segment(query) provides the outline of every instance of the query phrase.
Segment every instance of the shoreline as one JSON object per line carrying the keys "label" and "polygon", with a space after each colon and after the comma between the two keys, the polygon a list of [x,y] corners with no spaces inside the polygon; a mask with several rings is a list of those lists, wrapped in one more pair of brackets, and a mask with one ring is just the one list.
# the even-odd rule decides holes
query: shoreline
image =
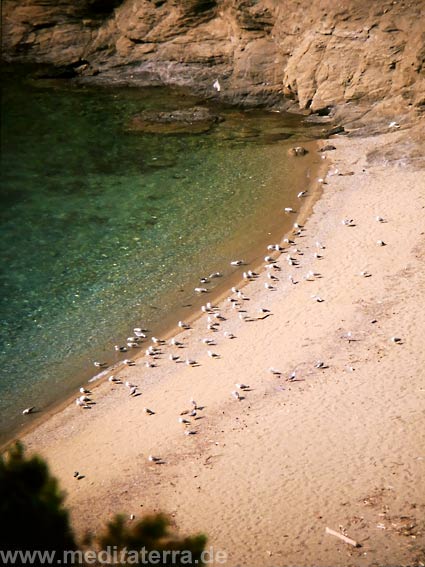
{"label": "shoreline", "polygon": [[[140,349],[130,350],[124,354],[117,353],[120,358],[88,379],[84,378],[79,382],[79,386],[95,389],[105,383],[110,375],[121,372],[127,368],[122,360],[130,358],[140,362],[146,360],[145,349],[150,343],[150,335],[158,335],[166,341],[180,334],[182,330],[177,327],[177,321],[180,317],[190,324],[195,322],[202,317],[199,306],[207,301],[218,303],[223,302],[230,292],[231,286],[244,287],[248,282],[242,278],[242,274],[245,269],[259,270],[265,267],[262,243],[256,242],[252,249],[253,260],[245,266],[235,268],[232,274],[228,274],[219,280],[217,285],[210,289],[207,294],[192,294],[191,301],[192,305],[189,310],[183,306],[168,314],[163,324],[153,332],[148,332],[148,338],[142,343]],[[308,150],[311,155],[307,156],[308,166],[299,161],[304,171],[304,185],[298,189],[308,191],[308,196],[300,200],[300,207],[293,216],[294,222],[304,223],[311,213],[314,205],[320,197],[323,188],[314,181],[314,177],[322,177],[330,166],[326,159],[321,160],[317,152],[323,140],[308,140],[302,143]],[[22,437],[30,434],[54,416],[75,403],[78,385],[75,393],[63,396],[54,402],[48,404],[40,410],[36,409],[30,423],[24,423],[17,432],[6,436],[9,437],[0,443],[0,450],[4,450]],[[290,234],[287,228],[282,231],[275,227],[269,237],[270,241],[282,242],[284,238]],[[285,149],[288,144],[284,144],[281,149]],[[301,158],[293,158],[297,163]],[[271,251],[270,255],[276,254]],[[312,169],[314,174],[310,175]]]}
{"label": "shoreline", "polygon": [[[124,385],[101,384],[96,390],[94,410],[82,411],[67,406],[22,439],[30,451],[43,454],[68,495],[67,501],[78,534],[89,528],[96,532],[115,512],[137,515],[161,510],[172,515],[182,533],[205,532],[214,548],[226,550],[230,564],[279,565],[330,565],[411,564],[418,560],[425,543],[423,472],[425,461],[423,398],[425,390],[423,335],[425,286],[420,276],[424,261],[425,170],[370,156],[380,147],[397,145],[406,133],[392,132],[369,138],[333,138],[337,150],[331,154],[332,170],[295,246],[300,267],[286,265],[286,252],[277,261],[282,268],[274,292],[264,289],[265,274],[244,286],[249,323],[235,316],[229,302],[219,305],[224,318],[219,331],[206,333],[203,316],[194,322],[191,330],[180,333],[185,339],[184,355],[199,360],[197,369],[169,362],[167,355],[180,350],[167,347],[150,377],[138,366],[121,371],[122,378],[136,383],[143,395],[132,399]],[[186,436],[178,420],[181,410],[189,409],[192,395],[204,408],[190,426],[198,433]],[[325,527],[342,531],[363,545],[356,550],[325,534]],[[215,338],[218,359],[208,358],[202,336]],[[237,381],[250,385],[240,402],[230,397]],[[146,458],[150,453],[162,457],[165,465],[151,465]],[[310,270],[322,274],[306,282],[303,277]],[[237,335],[233,340],[223,339],[224,329]],[[78,482],[72,476],[77,469],[86,477]],[[143,405],[156,411],[154,416],[143,414]],[[343,226],[342,219],[354,219],[353,226]],[[288,274],[297,279],[296,286],[288,282]],[[279,370],[280,376],[269,373],[270,366]],[[326,248],[318,249],[314,242],[321,241]],[[271,315],[258,311],[267,307]],[[390,338],[401,337],[400,345]],[[375,221],[381,215],[387,222]]]}

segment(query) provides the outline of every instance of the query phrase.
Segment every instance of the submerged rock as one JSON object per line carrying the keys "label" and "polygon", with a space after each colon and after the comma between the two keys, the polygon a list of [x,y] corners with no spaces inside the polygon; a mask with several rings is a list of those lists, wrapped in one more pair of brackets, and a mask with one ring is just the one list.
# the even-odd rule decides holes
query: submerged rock
{"label": "submerged rock", "polygon": [[204,133],[209,131],[214,125],[223,120],[223,118],[205,107],[200,106],[197,106],[186,109],[179,109],[171,111],[145,111],[133,118],[130,123],[129,130],[151,133],[170,134],[182,134],[186,133],[191,134]]}

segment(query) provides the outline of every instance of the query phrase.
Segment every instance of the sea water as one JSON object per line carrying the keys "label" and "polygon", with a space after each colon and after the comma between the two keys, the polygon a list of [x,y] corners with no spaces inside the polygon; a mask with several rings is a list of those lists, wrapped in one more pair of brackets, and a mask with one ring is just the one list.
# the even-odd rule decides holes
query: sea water
{"label": "sea water", "polygon": [[192,306],[199,278],[219,270],[225,279],[232,271],[230,261],[241,256],[253,261],[257,243],[266,243],[272,232],[283,228],[283,206],[297,205],[296,194],[306,183],[307,170],[302,159],[287,158],[288,147],[318,134],[298,117],[262,111],[244,111],[222,107],[213,108],[225,119],[207,133],[192,135],[145,134],[131,130],[131,119],[143,110],[170,110],[192,106],[200,101],[184,92],[165,88],[128,89],[99,88],[71,85],[66,81],[29,80],[7,75],[3,83],[1,117],[1,236],[0,429],[3,439],[18,431],[24,420],[22,410],[31,404],[43,411],[97,372],[92,362],[100,358],[110,364],[119,360],[113,345],[123,345],[133,326],[147,326],[154,334],[182,308]]}

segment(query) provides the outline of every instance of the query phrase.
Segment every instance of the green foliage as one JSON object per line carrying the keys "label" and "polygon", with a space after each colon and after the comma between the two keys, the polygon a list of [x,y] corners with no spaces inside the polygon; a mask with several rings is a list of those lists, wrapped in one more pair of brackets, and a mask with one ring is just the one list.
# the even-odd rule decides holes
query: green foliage
{"label": "green foliage", "polygon": [[[0,516],[3,528],[0,532],[0,550],[27,550],[56,551],[60,556],[62,551],[66,550],[84,553],[84,549],[78,550],[70,524],[68,512],[64,506],[64,494],[60,491],[57,480],[51,476],[48,466],[39,456],[26,457],[22,444],[17,443],[0,457]],[[161,565],[201,565],[201,555],[206,543],[206,537],[202,535],[179,538],[172,533],[170,520],[162,514],[148,516],[137,522],[130,522],[122,516],[116,516],[106,527],[103,533],[97,538],[88,533],[84,548],[91,544],[91,549],[105,550],[105,548],[138,552],[144,549],[148,555],[151,551],[159,552],[166,561],[161,561]],[[150,565],[147,561],[139,558],[139,564]],[[158,560],[151,563],[158,566]]]}
{"label": "green foliage", "polygon": [[[112,521],[107,524],[106,529],[98,538],[98,543],[102,549],[115,546],[119,549],[138,550],[144,548],[147,552],[155,550],[161,553],[165,551],[174,551],[191,552],[192,564],[201,564],[201,555],[206,543],[206,537],[203,535],[192,536],[179,539],[174,536],[170,533],[170,522],[168,518],[161,514],[153,515],[147,516],[140,521],[130,525],[128,524],[123,516],[116,516]],[[171,555],[164,554],[165,560],[161,565],[182,565],[177,561],[171,559]],[[188,563],[182,560],[183,564],[188,565]]]}
{"label": "green foliage", "polygon": [[75,540],[69,522],[68,512],[63,505],[64,495],[59,489],[56,479],[50,475],[47,464],[43,460],[36,456],[29,458],[25,456],[23,446],[19,442],[0,457],[0,515],[3,526],[0,532],[0,549],[20,549],[71,550],[75,548]]}

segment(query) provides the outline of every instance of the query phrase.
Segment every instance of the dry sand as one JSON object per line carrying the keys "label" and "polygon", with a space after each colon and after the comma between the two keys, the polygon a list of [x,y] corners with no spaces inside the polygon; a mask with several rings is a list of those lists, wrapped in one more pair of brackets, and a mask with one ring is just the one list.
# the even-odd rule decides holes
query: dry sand
{"label": "dry sand", "polygon": [[[219,309],[226,318],[218,332],[206,331],[206,315],[195,322],[193,329],[179,334],[188,348],[166,347],[157,368],[146,369],[143,360],[118,374],[140,386],[141,395],[132,399],[126,386],[104,383],[94,391],[95,406],[87,411],[73,405],[58,413],[24,438],[25,445],[45,456],[66,493],[77,530],[97,529],[116,512],[138,517],[149,511],[164,511],[172,514],[181,532],[205,532],[211,545],[228,553],[228,565],[267,566],[419,565],[425,549],[425,371],[424,333],[425,329],[425,171],[403,163],[367,162],[366,154],[386,142],[397,143],[399,131],[367,139],[337,139],[337,151],[325,154],[332,163],[322,195],[295,246],[303,253],[289,252],[299,260],[299,267],[287,265],[287,251],[277,261],[282,268],[275,291],[267,291],[265,269],[258,280],[243,288],[249,300],[241,302],[253,321],[242,322],[226,300]],[[190,427],[198,434],[184,436],[185,427],[177,422],[181,411],[190,407],[191,396],[203,407]],[[345,533],[363,546],[357,549],[325,533],[326,526]],[[167,360],[170,352],[196,359],[200,365],[194,368]],[[251,386],[239,402],[230,395],[239,381]],[[150,453],[162,457],[166,464],[154,465],[147,460]],[[322,275],[309,282],[302,278],[311,269]],[[207,347],[200,340],[206,336],[216,339],[217,346]],[[237,336],[232,341],[223,337],[225,329]],[[355,226],[343,226],[342,219],[353,218]],[[221,356],[214,360],[206,354],[209,348]],[[157,412],[150,417],[143,412],[144,405]],[[264,318],[260,307],[269,308],[272,314]],[[270,366],[283,372],[280,377],[270,373]],[[326,369],[314,368],[318,360],[324,361]],[[74,470],[85,476],[79,481],[73,478]],[[316,248],[317,239],[327,247],[321,251]],[[325,300],[319,303],[311,297],[317,293]],[[384,224],[376,221],[378,214],[388,220]],[[402,338],[398,345],[390,340],[393,336]],[[296,382],[287,380],[296,369]],[[324,256],[320,260],[313,256],[317,250]],[[287,280],[292,273],[296,286]],[[366,269],[372,277],[359,275]]]}

